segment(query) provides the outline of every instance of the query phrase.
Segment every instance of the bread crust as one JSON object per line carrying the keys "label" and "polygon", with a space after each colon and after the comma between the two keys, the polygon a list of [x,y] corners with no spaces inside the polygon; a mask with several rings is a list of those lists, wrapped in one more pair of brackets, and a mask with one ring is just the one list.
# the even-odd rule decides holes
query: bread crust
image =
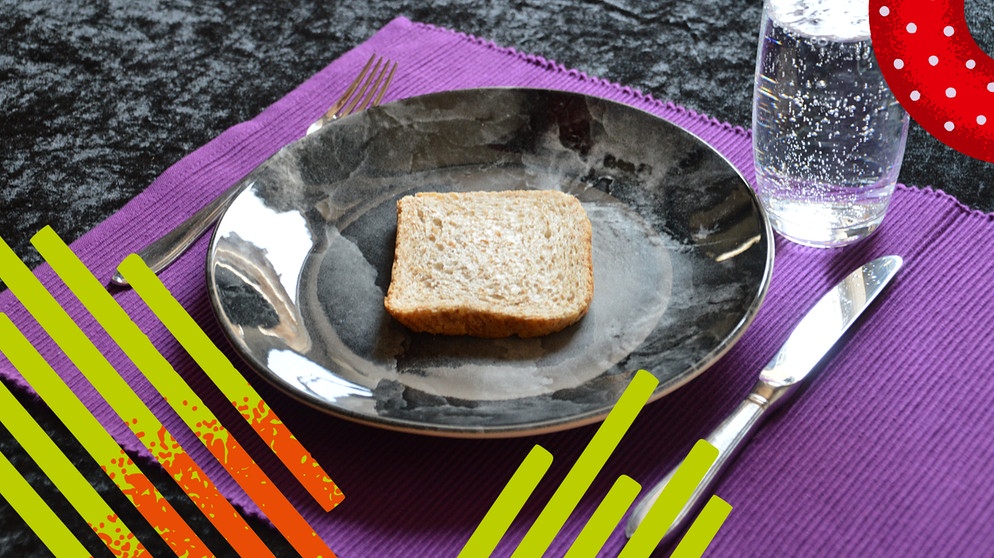
{"label": "bread crust", "polygon": [[384,303],[389,314],[406,327],[418,332],[496,338],[512,336],[537,337],[560,331],[580,320],[588,312],[593,296],[592,226],[577,198],[558,191],[512,191],[497,192],[421,193],[397,201],[398,227],[391,281]]}

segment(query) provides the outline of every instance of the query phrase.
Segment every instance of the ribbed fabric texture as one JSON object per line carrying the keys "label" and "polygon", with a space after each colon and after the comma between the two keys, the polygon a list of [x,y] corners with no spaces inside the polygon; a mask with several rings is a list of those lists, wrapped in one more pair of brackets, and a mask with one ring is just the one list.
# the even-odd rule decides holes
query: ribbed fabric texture
{"label": "ribbed fabric texture", "polygon": [[[898,278],[791,404],[771,416],[716,489],[734,508],[708,551],[708,556],[895,556],[989,556],[994,554],[994,500],[989,480],[994,477],[994,289],[994,216],[973,212],[942,192],[899,186],[884,226],[873,238],[847,249],[830,251],[809,249],[778,240],[775,269],[768,296],[750,329],[720,362],[679,391],[646,407],[547,555],[562,556],[614,479],[627,473],[646,486],[656,481],[746,395],[760,370],[812,302],[850,270],[875,256],[897,253],[906,259]],[[271,457],[267,457],[221,397],[132,291],[122,291],[116,296],[153,341],[253,453],[340,557],[455,556],[533,444],[541,444],[555,455],[554,466],[499,548],[499,555],[509,554],[594,432],[595,426],[533,438],[488,441],[438,439],[383,431],[335,419],[301,406],[252,375],[246,374],[347,494],[343,505],[324,513]],[[123,209],[72,245],[97,276],[108,279],[119,261],[181,221],[306,129],[339,95],[373,52],[397,60],[400,67],[387,101],[440,90],[486,86],[525,86],[571,90],[618,100],[684,126],[713,145],[752,180],[751,145],[747,131],[548,61],[469,36],[400,18],[334,62],[251,121],[236,126],[174,165]],[[254,514],[256,509],[182,425],[44,265],[35,272],[58,297],[230,498]],[[9,292],[0,293],[0,309],[11,316],[122,443],[131,450],[138,445]],[[211,314],[204,287],[205,238],[160,277],[220,345],[227,348]],[[625,542],[618,529],[603,553],[614,556]],[[0,359],[0,373],[20,384],[19,376],[5,359]]]}

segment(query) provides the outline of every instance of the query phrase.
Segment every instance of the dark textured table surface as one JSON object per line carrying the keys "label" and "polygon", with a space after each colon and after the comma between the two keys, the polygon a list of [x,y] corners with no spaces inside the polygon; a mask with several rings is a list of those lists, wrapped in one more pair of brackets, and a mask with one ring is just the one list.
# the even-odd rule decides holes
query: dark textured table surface
{"label": "dark textured table surface", "polygon": [[[74,240],[125,204],[170,165],[231,126],[252,117],[398,15],[470,33],[629,86],[745,128],[750,126],[753,70],[761,9],[759,0],[663,1],[648,3],[631,0],[490,0],[375,3],[292,0],[280,3],[165,0],[130,3],[1,0],[0,13],[0,234],[31,266],[39,262],[27,239],[47,223],[68,240]],[[912,124],[900,182],[944,190],[972,208],[994,212],[994,166],[956,153]],[[16,514],[0,500],[0,556],[46,555],[45,550]],[[994,12],[985,1],[967,3],[967,20],[974,38],[988,52],[994,52]],[[31,479],[40,474],[7,432],[0,427],[0,449]],[[80,454],[56,420],[33,403],[31,407],[64,446]],[[106,486],[99,487],[117,509],[127,509],[127,503]],[[57,493],[39,481],[43,495],[60,505]],[[95,539],[86,539],[95,553],[103,550]],[[88,528],[79,520],[72,526],[84,534]],[[100,471],[89,471],[90,478],[100,478]]]}

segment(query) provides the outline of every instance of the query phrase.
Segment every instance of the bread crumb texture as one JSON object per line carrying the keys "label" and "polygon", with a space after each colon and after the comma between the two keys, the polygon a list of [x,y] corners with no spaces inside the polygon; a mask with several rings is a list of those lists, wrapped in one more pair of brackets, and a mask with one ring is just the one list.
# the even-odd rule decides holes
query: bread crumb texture
{"label": "bread crumb texture", "polygon": [[467,335],[492,338],[512,336],[533,337],[560,331],[585,316],[593,296],[592,226],[582,206],[574,196],[556,191],[514,191],[495,192],[421,193],[399,199],[395,256],[385,307],[394,318],[414,331],[451,335]]}

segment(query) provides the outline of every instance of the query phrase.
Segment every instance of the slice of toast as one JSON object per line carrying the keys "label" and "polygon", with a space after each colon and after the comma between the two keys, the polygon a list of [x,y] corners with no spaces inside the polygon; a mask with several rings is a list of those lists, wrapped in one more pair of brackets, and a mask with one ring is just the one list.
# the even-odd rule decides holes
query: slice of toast
{"label": "slice of toast", "polygon": [[412,330],[437,334],[464,335],[492,338],[512,336],[535,337],[562,330],[585,316],[593,297],[592,226],[577,198],[559,191],[542,191],[423,193],[399,199],[395,257],[385,307],[394,318]]}

